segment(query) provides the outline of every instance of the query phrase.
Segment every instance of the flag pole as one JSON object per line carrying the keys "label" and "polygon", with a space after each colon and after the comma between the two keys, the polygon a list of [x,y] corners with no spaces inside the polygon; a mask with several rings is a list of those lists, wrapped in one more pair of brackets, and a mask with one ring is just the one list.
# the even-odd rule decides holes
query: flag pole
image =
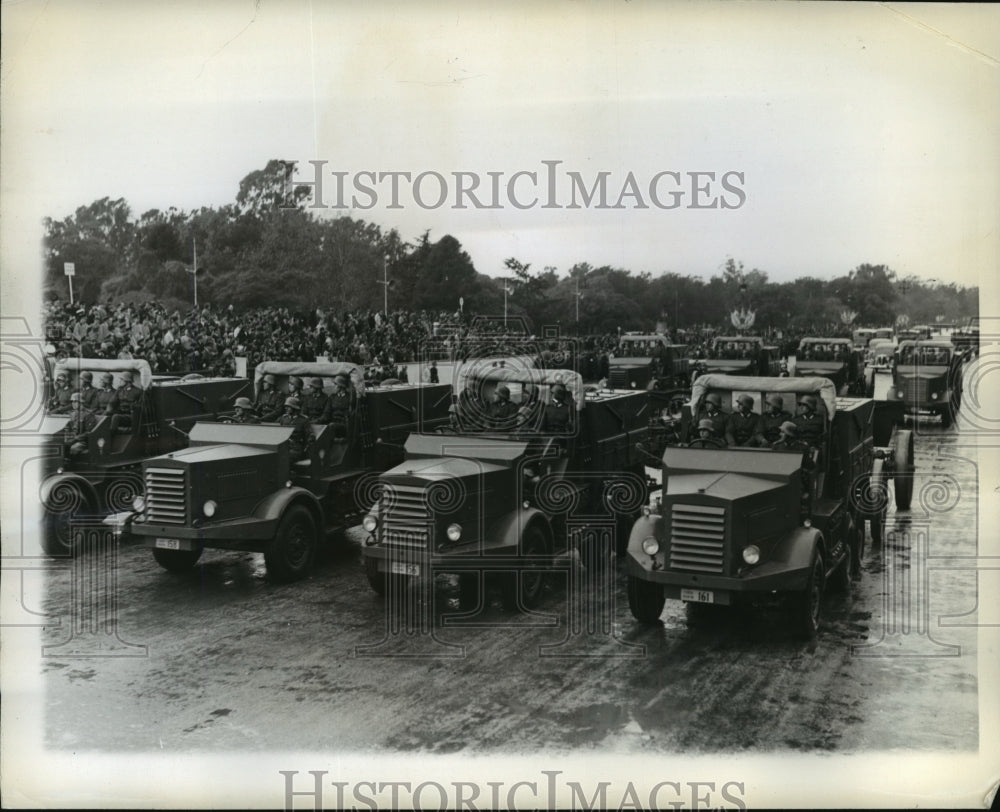
{"label": "flag pole", "polygon": [[196,238],[193,238],[194,264],[193,279],[194,301],[194,308],[196,309],[198,305],[197,296],[197,272],[198,268],[197,261],[197,251]]}

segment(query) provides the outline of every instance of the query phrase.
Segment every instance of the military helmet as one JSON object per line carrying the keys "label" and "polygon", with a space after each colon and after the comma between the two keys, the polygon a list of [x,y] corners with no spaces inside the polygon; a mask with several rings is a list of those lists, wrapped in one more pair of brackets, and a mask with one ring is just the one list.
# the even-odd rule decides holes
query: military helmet
{"label": "military helmet", "polygon": [[102,384],[111,384],[113,381],[113,375],[109,372],[104,372],[101,377]]}
{"label": "military helmet", "polygon": [[713,421],[709,419],[703,419],[699,421],[697,429],[698,428],[699,431],[704,430],[708,430],[714,432],[715,428]]}
{"label": "military helmet", "polygon": [[290,397],[285,398],[284,407],[290,407],[296,409],[301,409],[301,403],[299,399],[295,397]]}
{"label": "military helmet", "polygon": [[314,377],[310,379],[310,386],[316,388],[323,388],[323,382],[322,378],[318,377]]}
{"label": "military helmet", "polygon": [[782,435],[793,437],[797,437],[798,431],[797,426],[792,421],[786,421],[781,424],[779,429]]}
{"label": "military helmet", "polygon": [[779,409],[783,408],[784,403],[783,399],[780,395],[774,394],[769,394],[766,398],[766,403]]}
{"label": "military helmet", "polygon": [[234,406],[238,408],[247,409],[252,409],[252,404],[248,397],[240,397],[235,400]]}
{"label": "military helmet", "polygon": [[558,382],[552,385],[551,390],[553,394],[565,394],[567,391],[566,387],[562,382]]}
{"label": "military helmet", "polygon": [[73,392],[70,397],[70,402],[75,403],[82,402],[81,396],[79,392]]}
{"label": "military helmet", "polygon": [[496,393],[504,399],[509,401],[511,393],[509,389],[505,384],[500,384],[496,389]]}
{"label": "military helmet", "polygon": [[752,407],[754,402],[754,398],[746,394],[742,394],[737,397],[737,402],[742,405],[746,405],[748,407]]}
{"label": "military helmet", "polygon": [[264,382],[272,385],[276,384],[276,377],[272,374],[269,373],[264,375],[263,380]]}
{"label": "military helmet", "polygon": [[124,382],[133,382],[134,376],[131,370],[126,370],[121,373],[121,377]]}
{"label": "military helmet", "polygon": [[349,385],[350,379],[348,374],[342,372],[333,377],[335,381],[345,386]]}
{"label": "military helmet", "polygon": [[58,372],[56,376],[56,381],[64,381],[68,380],[68,373],[63,370]]}
{"label": "military helmet", "polygon": [[288,379],[289,386],[292,387],[301,389],[303,385],[301,378],[294,376],[290,376]]}
{"label": "military helmet", "polygon": [[815,396],[809,395],[805,395],[798,399],[799,405],[804,405],[809,407],[811,411],[815,411],[817,407],[817,400]]}
{"label": "military helmet", "polygon": [[93,378],[93,374],[89,371],[83,371],[80,375],[80,380],[83,381],[92,382]]}
{"label": "military helmet", "polygon": [[708,394],[705,399],[707,403],[712,403],[717,407],[721,409],[722,405],[722,400],[721,396],[717,393],[712,392]]}

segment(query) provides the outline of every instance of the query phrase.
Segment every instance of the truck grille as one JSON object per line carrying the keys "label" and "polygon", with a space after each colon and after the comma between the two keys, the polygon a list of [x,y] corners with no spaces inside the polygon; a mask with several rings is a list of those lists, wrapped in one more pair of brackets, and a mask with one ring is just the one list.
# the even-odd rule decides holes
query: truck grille
{"label": "truck grille", "polygon": [[432,524],[431,512],[427,503],[426,488],[392,484],[383,488],[380,507],[383,518],[382,527],[382,542],[397,546],[427,548]]}
{"label": "truck grille", "polygon": [[903,379],[904,400],[908,403],[921,403],[928,399],[928,380],[912,377]]}
{"label": "truck grille", "polygon": [[722,573],[723,569],[725,529],[725,509],[711,506],[674,504],[671,509],[670,567],[675,569]]}
{"label": "truck grille", "polygon": [[609,387],[613,389],[621,389],[628,388],[628,374],[626,370],[622,369],[613,369],[609,371],[608,382]]}
{"label": "truck grille", "polygon": [[174,524],[182,525],[187,523],[187,469],[147,467],[145,471],[145,489],[149,520],[153,523]]}

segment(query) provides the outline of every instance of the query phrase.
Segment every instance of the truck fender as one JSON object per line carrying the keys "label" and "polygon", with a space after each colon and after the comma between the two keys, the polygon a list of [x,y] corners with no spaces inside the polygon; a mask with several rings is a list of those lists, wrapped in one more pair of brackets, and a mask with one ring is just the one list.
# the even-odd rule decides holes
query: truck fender
{"label": "truck fender", "polygon": [[772,560],[778,560],[786,563],[789,569],[799,569],[806,570],[811,567],[814,553],[818,548],[825,554],[825,548],[823,536],[816,528],[797,527],[780,541],[770,556]]}
{"label": "truck fender", "polygon": [[527,509],[521,508],[505,515],[490,527],[485,537],[484,548],[502,548],[516,551],[523,531],[531,524],[539,523],[542,527],[546,536],[550,552],[553,545],[552,531],[546,514],[536,508],[532,507]]}
{"label": "truck fender", "polygon": [[640,515],[630,530],[627,550],[629,554],[635,556],[642,555],[644,559],[649,559],[642,549],[642,541],[651,536],[660,541],[662,548],[664,531],[664,521],[662,516],[657,514]]}
{"label": "truck fender", "polygon": [[74,488],[82,495],[84,505],[89,505],[93,510],[98,507],[99,501],[96,491],[88,480],[76,473],[65,472],[50,476],[43,481],[40,488],[40,500],[45,509],[51,511],[62,512],[66,508],[75,507],[68,504],[64,505],[59,501],[55,491],[65,484]]}
{"label": "truck fender", "polygon": [[314,494],[306,489],[298,487],[282,489],[269,495],[255,507],[253,515],[257,518],[263,520],[279,520],[289,506],[295,503],[300,503],[305,505],[313,515],[317,528],[321,533],[325,526],[323,510]]}

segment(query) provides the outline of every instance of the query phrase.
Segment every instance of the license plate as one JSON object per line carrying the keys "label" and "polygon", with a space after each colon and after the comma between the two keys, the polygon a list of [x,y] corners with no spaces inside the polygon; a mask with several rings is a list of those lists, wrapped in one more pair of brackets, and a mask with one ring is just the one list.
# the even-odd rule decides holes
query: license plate
{"label": "license plate", "polygon": [[156,538],[155,543],[155,547],[160,549],[175,550],[180,550],[180,541],[175,539]]}
{"label": "license plate", "polygon": [[390,572],[394,574],[412,576],[419,576],[420,572],[420,565],[392,561],[394,562],[390,562]]}
{"label": "license plate", "polygon": [[688,589],[681,589],[681,600],[685,601],[703,603],[715,603],[715,597],[712,591]]}

